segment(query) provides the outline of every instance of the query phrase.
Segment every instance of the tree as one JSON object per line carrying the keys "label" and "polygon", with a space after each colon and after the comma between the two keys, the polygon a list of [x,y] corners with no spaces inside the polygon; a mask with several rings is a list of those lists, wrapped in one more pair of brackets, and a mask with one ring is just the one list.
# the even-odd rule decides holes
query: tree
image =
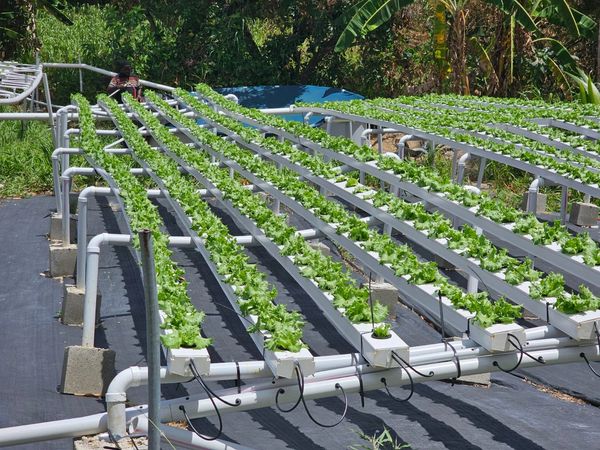
{"label": "tree", "polygon": [[[596,24],[591,18],[572,7],[566,0],[481,0],[500,11],[501,21],[491,47],[486,48],[480,41],[470,39],[480,57],[480,64],[489,72],[489,94],[506,94],[510,92],[514,80],[515,66],[515,56],[524,51],[526,46],[538,45],[547,49],[543,54],[550,68],[562,81],[566,81],[565,70],[575,71],[575,60],[562,43],[557,40],[544,35],[539,25],[542,20],[566,30],[576,39],[582,36],[589,38],[595,34]],[[429,0],[436,13],[436,22],[434,26],[437,30],[446,29],[452,38],[444,38],[434,31],[434,46],[450,41],[452,47],[448,57],[454,77],[454,91],[461,93],[469,93],[469,83],[466,67],[466,34],[469,0]],[[352,45],[356,38],[363,37],[390,19],[399,10],[411,4],[416,0],[359,0],[344,15],[348,23],[338,38],[335,49],[340,52]],[[438,13],[441,7],[445,8],[448,18],[447,27],[440,26],[439,22],[443,20],[443,15]],[[445,75],[444,71],[439,71],[440,85]],[[444,53],[438,48],[435,53],[436,58]]]}

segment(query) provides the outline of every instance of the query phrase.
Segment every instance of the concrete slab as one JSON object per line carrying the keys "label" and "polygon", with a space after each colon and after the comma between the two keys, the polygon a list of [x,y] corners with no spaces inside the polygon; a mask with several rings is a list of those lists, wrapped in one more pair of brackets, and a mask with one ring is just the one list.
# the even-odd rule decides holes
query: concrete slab
{"label": "concrete slab", "polygon": [[[61,322],[66,325],[75,326],[82,326],[83,322],[83,316],[85,292],[85,289],[78,289],[75,285],[65,283],[63,286],[63,299],[61,307]],[[99,322],[100,315],[101,301],[102,298],[100,293],[98,293],[96,303],[96,322]]]}
{"label": "concrete slab", "polygon": [[112,350],[92,347],[74,346],[65,347],[62,376],[60,387],[60,392],[66,394],[85,395],[100,396],[104,395],[115,373],[115,352]]}
{"label": "concrete slab", "polygon": [[77,244],[72,244],[65,246],[59,243],[55,243],[51,242],[49,248],[50,252],[49,265],[50,273],[51,277],[72,276],[74,273],[76,264],[77,248]]}
{"label": "concrete slab", "polygon": [[574,224],[580,226],[584,226],[588,227],[597,225],[598,223],[600,207],[599,209],[595,204],[579,202],[574,202],[572,206],[571,212],[569,217],[569,221]]}

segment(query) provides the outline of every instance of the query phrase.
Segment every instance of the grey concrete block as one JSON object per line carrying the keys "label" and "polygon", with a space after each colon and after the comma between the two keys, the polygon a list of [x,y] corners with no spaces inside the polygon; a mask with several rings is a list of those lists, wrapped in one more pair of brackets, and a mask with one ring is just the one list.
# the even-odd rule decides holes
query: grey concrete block
{"label": "grey concrete block", "polygon": [[584,226],[588,227],[597,225],[599,216],[599,208],[595,205],[590,203],[576,202],[572,204],[571,212],[569,217],[569,221],[574,224],[580,226]]}
{"label": "grey concrete block", "polygon": [[[63,300],[61,308],[61,322],[66,325],[75,326],[82,326],[83,322],[83,316],[85,292],[83,289],[78,289],[75,285],[64,283]],[[96,322],[99,322],[101,303],[101,296],[98,292],[96,303]]]}
{"label": "grey concrete block", "polygon": [[464,384],[473,384],[477,385],[490,386],[491,382],[491,375],[488,371],[488,373],[484,373],[468,375],[461,376],[457,381]]}
{"label": "grey concrete block", "polygon": [[[536,213],[542,213],[546,211],[547,201],[547,195],[540,193],[538,193],[537,196]],[[527,211],[529,210],[529,196],[527,192],[522,195],[523,197],[521,207],[522,210]]]}
{"label": "grey concrete block", "polygon": [[328,246],[323,243],[319,241],[309,241],[309,246],[315,250],[319,250],[322,254],[326,256],[330,256],[331,254],[331,250]]}
{"label": "grey concrete block", "polygon": [[[50,223],[51,223],[50,230],[49,239],[52,241],[62,241],[62,215],[56,213],[52,213]],[[70,238],[71,242],[76,242],[77,232],[77,215],[72,214],[70,220],[71,220],[70,227]]]}
{"label": "grey concrete block", "polygon": [[52,277],[71,276],[74,274],[76,262],[77,251],[77,247],[74,243],[67,246],[62,246],[61,244],[51,243],[49,249],[50,247],[50,274]]}
{"label": "grey concrete block", "polygon": [[[392,285],[388,283],[373,283],[372,281],[371,286],[372,294],[372,298],[379,301],[382,304],[388,307],[388,317],[393,320],[396,318],[396,307],[399,301],[398,290]],[[367,288],[369,287],[368,283],[363,283],[363,286]]]}
{"label": "grey concrete block", "polygon": [[115,373],[115,351],[108,349],[104,349],[92,347],[74,346],[65,347],[62,376],[60,387],[60,392],[65,394],[86,395],[100,396],[104,395]]}

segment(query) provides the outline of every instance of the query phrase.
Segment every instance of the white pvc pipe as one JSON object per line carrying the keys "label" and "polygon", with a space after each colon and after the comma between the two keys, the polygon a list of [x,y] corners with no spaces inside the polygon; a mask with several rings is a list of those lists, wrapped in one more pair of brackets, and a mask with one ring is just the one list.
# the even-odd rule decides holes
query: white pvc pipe
{"label": "white pvc pipe", "polygon": [[544,185],[544,180],[539,177],[533,180],[530,185],[528,191],[528,202],[526,210],[536,215],[537,213],[537,195],[539,192],[539,188]]}
{"label": "white pvc pipe", "polygon": [[[94,345],[98,281],[100,248],[102,244],[123,245],[129,245],[132,236],[124,234],[119,234],[101,233],[92,238],[87,246],[84,278],[85,282],[82,347],[93,347]],[[170,245],[186,247],[191,247],[196,245],[194,240],[190,237],[180,236],[182,237],[172,236],[169,240]],[[236,242],[241,245],[247,246],[259,243],[252,235],[236,237]],[[320,231],[313,229],[298,230],[299,235],[306,239],[316,238],[320,236]]]}
{"label": "white pvc pipe", "polygon": [[463,154],[458,161],[457,180],[457,184],[462,185],[464,180],[464,174],[467,162],[470,158],[471,153],[467,152],[467,153]]}
{"label": "white pvc pipe", "polygon": [[[0,445],[12,445],[103,432],[107,430],[107,414],[103,413],[84,417],[0,429]],[[257,390],[253,386],[245,388],[241,394],[227,390],[216,393],[230,401],[240,398],[243,404],[235,408],[219,405],[220,413],[254,409],[273,405],[278,386],[271,389]],[[339,394],[339,390],[335,389],[335,384],[340,383],[347,393],[358,392],[360,388],[360,382],[356,374],[348,377],[312,382],[310,376],[305,382],[305,399],[313,399]],[[596,361],[600,358],[598,345],[531,352],[533,357],[543,357],[547,365],[562,363],[581,362],[580,353],[585,353],[589,360]],[[183,401],[175,399],[162,402],[162,421],[182,420],[182,415],[177,406],[183,404],[192,418],[210,415],[212,405],[208,399]],[[517,353],[504,354],[461,360],[463,375],[490,372],[500,370],[493,364],[494,360],[503,367],[511,367],[518,359]],[[408,378],[403,370],[391,369],[372,373],[363,373],[362,380],[365,391],[383,388],[381,378],[385,376],[389,387],[409,384]],[[452,361],[432,365],[415,367],[421,371],[435,370],[435,377],[423,378],[415,374],[413,376],[415,383],[450,378],[456,375],[456,367]],[[281,403],[289,403],[297,400],[298,392],[297,387],[289,386],[281,396]],[[134,417],[145,412],[144,404],[127,410],[127,416]],[[525,368],[539,364],[525,356],[520,367]],[[370,369],[363,366],[364,372]]]}
{"label": "white pvc pipe", "polygon": [[[11,97],[7,99],[1,99],[0,104],[16,104],[20,103],[24,100],[38,87],[39,83],[43,80],[44,74],[42,70],[39,70],[34,79],[31,83],[28,88],[18,95]],[[46,120],[48,119],[48,115],[46,112],[44,115]]]}
{"label": "white pvc pipe", "polygon": [[[175,446],[178,448],[198,449],[219,450],[254,450],[251,448],[238,444],[222,440],[206,440],[191,431],[160,424],[159,427],[162,438],[161,442]],[[135,426],[132,431],[134,434],[147,434],[150,426],[148,419],[146,415],[140,415],[135,418]]]}
{"label": "white pvc pipe", "polygon": [[[111,77],[117,75],[117,73],[86,64],[74,63],[43,63],[41,67],[48,68],[61,68],[80,69],[87,70]],[[173,87],[140,79],[140,84],[152,88],[171,92],[176,89]]]}
{"label": "white pvc pipe", "polygon": [[[219,409],[221,414],[274,406],[278,387],[274,387],[258,390],[251,386],[240,394],[231,390],[225,390],[216,393],[226,401],[233,402],[239,397],[241,404],[235,408],[221,403]],[[322,398],[334,395],[340,395],[340,391],[334,387],[339,383],[347,394],[360,392],[361,382],[357,374],[347,376],[315,381],[310,377],[305,380],[304,395],[305,400]],[[600,357],[598,345],[542,350],[530,352],[533,358],[542,357],[547,366],[560,363],[582,362],[580,354],[585,353],[589,360],[597,361]],[[468,375],[499,371],[498,365],[506,368],[513,367],[518,359],[518,351],[507,354],[498,354],[461,360],[462,375]],[[183,401],[176,399],[165,403],[163,421],[184,420],[183,414],[179,409],[180,404],[184,406],[190,418],[208,417],[214,413],[212,403],[207,399],[196,398]],[[361,366],[362,372],[362,387],[364,391],[384,388],[382,381],[385,376],[388,386],[399,386],[411,383],[405,370],[393,369],[374,371],[372,367]],[[424,373],[435,372],[432,377],[426,378],[414,373],[412,377],[415,383],[432,381],[451,378],[457,375],[456,365],[451,361],[419,366],[418,370]],[[298,386],[290,385],[285,388],[285,392],[280,395],[280,404],[295,402],[299,395]],[[538,362],[524,356],[520,367],[525,368],[535,366],[540,366]],[[326,378],[326,373],[318,374]]]}

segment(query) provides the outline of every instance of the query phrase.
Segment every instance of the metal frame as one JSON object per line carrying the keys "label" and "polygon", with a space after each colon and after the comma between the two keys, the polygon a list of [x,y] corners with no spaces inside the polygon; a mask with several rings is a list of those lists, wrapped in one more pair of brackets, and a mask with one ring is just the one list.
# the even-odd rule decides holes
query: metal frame
{"label": "metal frame", "polygon": [[[512,254],[523,254],[532,258],[536,264],[538,260],[552,269],[567,275],[566,280],[568,285],[576,290],[581,283],[592,287],[595,293],[600,293],[600,278],[597,270],[579,262],[570,257],[548,247],[536,245],[524,237],[513,232],[508,228],[489,219],[477,215],[468,208],[419,187],[414,184],[402,181],[394,174],[381,170],[373,164],[360,162],[350,156],[327,149],[318,144],[280,129],[262,124],[239,114],[218,108],[230,117],[258,128],[263,131],[278,135],[298,145],[319,153],[327,160],[335,160],[349,167],[374,176],[387,184],[392,188],[413,196],[423,201],[429,208],[434,207],[457,222],[466,223],[482,229],[485,235],[492,239],[495,244],[505,246],[512,250]],[[249,145],[224,127],[220,127],[221,131],[227,133],[232,139],[253,151],[257,151],[258,146]],[[287,160],[278,155],[272,155],[280,163],[290,164]],[[302,176],[309,172],[305,168]],[[215,123],[203,118],[207,122]],[[292,170],[299,171],[292,166]]]}
{"label": "metal frame", "polygon": [[[360,261],[365,268],[378,275],[394,286],[405,301],[415,307],[423,309],[432,317],[441,320],[440,308],[443,309],[443,316],[449,328],[457,334],[465,333],[470,334],[475,330],[474,339],[486,348],[495,351],[504,351],[509,349],[506,339],[508,332],[522,337],[522,328],[517,325],[508,327],[504,329],[491,327],[484,329],[475,324],[471,323],[472,313],[455,309],[447,298],[442,298],[441,303],[434,295],[436,288],[431,285],[423,285],[419,286],[411,284],[404,278],[397,276],[391,268],[386,265],[381,265],[376,257],[361,248],[352,240],[342,235],[338,235],[332,225],[321,220],[300,204],[241,166],[237,162],[230,160],[220,153],[201,143],[181,124],[169,118],[164,118],[176,127],[198,147],[205,151],[242,176],[308,222],[334,243],[344,248]],[[293,164],[288,160],[278,155],[274,155],[254,144],[249,144],[254,152],[265,158],[273,160],[286,167],[292,168]],[[336,188],[333,184],[323,181],[307,172],[302,178],[326,186],[325,190]],[[234,140],[240,139],[232,136]]]}

